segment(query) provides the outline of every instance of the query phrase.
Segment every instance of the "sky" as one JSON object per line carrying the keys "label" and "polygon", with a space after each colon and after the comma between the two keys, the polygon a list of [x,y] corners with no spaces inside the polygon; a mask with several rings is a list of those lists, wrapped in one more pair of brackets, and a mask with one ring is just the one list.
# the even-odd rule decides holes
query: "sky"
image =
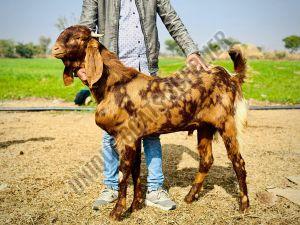
{"label": "sky", "polygon": [[[222,31],[226,37],[232,37],[244,43],[251,43],[261,47],[267,50],[280,50],[284,49],[283,38],[290,35],[300,35],[300,0],[211,0],[207,1],[201,0],[170,0],[173,6],[183,21],[189,32],[194,40],[200,47],[205,45],[218,31]],[[8,0],[10,1],[0,0],[0,39],[12,39],[18,42],[32,42],[37,43],[40,35],[49,36],[54,42],[57,37],[59,32],[55,26],[58,17],[64,16],[70,19],[74,15],[79,18],[81,13],[82,0]],[[164,40],[170,37],[166,29],[158,18],[159,37],[163,46]]]}

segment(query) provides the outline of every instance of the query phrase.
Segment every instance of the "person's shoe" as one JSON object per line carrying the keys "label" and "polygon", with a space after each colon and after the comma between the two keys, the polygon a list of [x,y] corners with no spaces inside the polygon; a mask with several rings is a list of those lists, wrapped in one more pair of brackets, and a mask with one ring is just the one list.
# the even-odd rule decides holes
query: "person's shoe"
{"label": "person's shoe", "polygon": [[95,201],[92,208],[95,210],[99,210],[100,207],[107,204],[114,202],[118,197],[118,191],[114,190],[110,188],[106,187],[101,193],[100,195]]}
{"label": "person's shoe", "polygon": [[85,104],[86,106],[90,104],[92,101],[92,97],[90,96],[88,96],[85,100],[84,106]]}
{"label": "person's shoe", "polygon": [[152,191],[148,191],[146,195],[146,198],[145,203],[147,206],[151,206],[159,208],[163,210],[172,210],[176,208],[176,203],[170,199],[169,195],[167,191],[161,188],[157,189],[159,190]]}

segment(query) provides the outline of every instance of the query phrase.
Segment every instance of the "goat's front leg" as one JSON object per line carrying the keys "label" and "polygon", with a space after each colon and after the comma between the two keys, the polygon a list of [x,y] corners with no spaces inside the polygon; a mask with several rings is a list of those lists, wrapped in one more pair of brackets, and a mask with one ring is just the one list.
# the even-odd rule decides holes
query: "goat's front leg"
{"label": "goat's front leg", "polygon": [[140,174],[141,156],[141,140],[139,140],[136,145],[136,152],[133,163],[132,168],[132,176],[134,187],[134,198],[130,208],[130,211],[133,212],[138,210],[142,208],[143,204],[142,191]]}
{"label": "goat's front leg", "polygon": [[136,147],[130,147],[126,145],[124,150],[120,153],[119,177],[119,185],[118,200],[113,210],[111,211],[110,216],[112,219],[120,221],[121,217],[126,208],[126,198],[128,181],[129,179],[132,167],[133,160],[135,156],[136,151]]}

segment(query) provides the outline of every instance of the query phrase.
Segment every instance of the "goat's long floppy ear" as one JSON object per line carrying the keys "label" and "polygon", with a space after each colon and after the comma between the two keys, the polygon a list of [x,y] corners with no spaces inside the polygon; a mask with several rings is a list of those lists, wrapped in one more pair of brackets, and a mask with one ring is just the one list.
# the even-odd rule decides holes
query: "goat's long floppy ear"
{"label": "goat's long floppy ear", "polygon": [[100,44],[96,39],[92,38],[89,42],[87,46],[86,52],[85,63],[85,67],[87,78],[88,83],[90,88],[101,78],[103,71],[103,60],[99,50]]}
{"label": "goat's long floppy ear", "polygon": [[74,79],[73,76],[73,72],[71,68],[69,67],[65,67],[63,74],[63,78],[65,86],[68,86],[72,84]]}

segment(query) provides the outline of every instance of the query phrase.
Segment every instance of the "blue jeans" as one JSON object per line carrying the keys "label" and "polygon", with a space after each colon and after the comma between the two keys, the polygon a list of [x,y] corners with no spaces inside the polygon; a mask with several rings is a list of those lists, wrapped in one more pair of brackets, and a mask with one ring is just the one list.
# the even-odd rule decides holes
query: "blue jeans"
{"label": "blue jeans", "polygon": [[[160,140],[158,136],[153,137],[148,137],[143,139],[144,153],[145,153],[146,163],[148,171],[147,182],[147,186],[149,191],[157,190],[158,188],[162,187],[164,180],[164,176],[162,170],[162,152]],[[115,190],[118,190],[118,176],[119,156],[115,148],[115,143],[114,138],[104,131],[103,136],[103,153],[102,151],[104,162],[104,181],[103,181],[106,186]]]}

